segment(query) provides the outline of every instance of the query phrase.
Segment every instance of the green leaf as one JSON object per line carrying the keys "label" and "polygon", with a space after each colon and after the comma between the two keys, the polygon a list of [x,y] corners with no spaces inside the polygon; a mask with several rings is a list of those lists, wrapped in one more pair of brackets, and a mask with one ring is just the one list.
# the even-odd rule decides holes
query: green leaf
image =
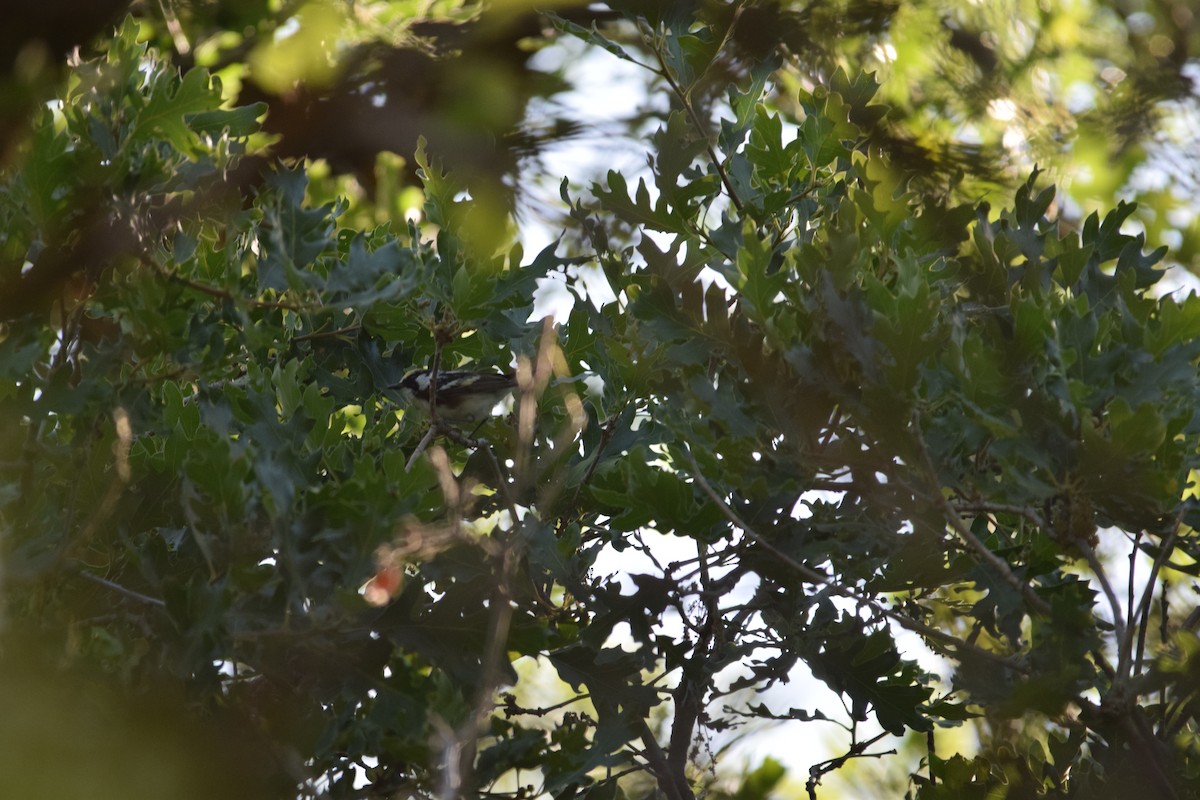
{"label": "green leaf", "polygon": [[1130,458],[1157,450],[1164,441],[1166,434],[1166,426],[1160,412],[1150,403],[1144,403],[1132,410],[1123,398],[1117,398],[1109,404],[1106,416],[1111,432],[1110,441],[1119,453]]}
{"label": "green leaf", "polygon": [[763,240],[752,221],[747,220],[744,225],[742,241],[743,245],[738,253],[737,264],[737,280],[734,285],[750,303],[757,314],[766,314],[776,300],[787,279],[787,274],[777,271],[772,272],[772,261],[774,253],[767,242]]}
{"label": "green leaf", "polygon": [[686,233],[687,227],[681,218],[665,208],[661,200],[656,204],[652,204],[644,178],[639,180],[636,196],[631,199],[625,177],[620,173],[610,170],[607,175],[607,190],[599,184],[593,184],[592,191],[605,209],[611,211],[630,223],[646,226],[656,231]]}
{"label": "green leaf", "polygon": [[359,235],[352,241],[346,259],[333,264],[325,281],[326,290],[347,307],[365,307],[373,304],[394,302],[410,293],[426,277],[410,251],[393,239],[372,251],[368,251],[365,237]]}
{"label": "green leaf", "polygon": [[157,135],[165,139],[181,152],[192,153],[196,145],[196,133],[188,123],[188,117],[203,112],[216,112],[221,102],[220,91],[210,85],[211,79],[206,70],[197,67],[188,71],[180,81],[166,72],[158,72],[153,76],[148,100],[136,118],[136,122],[129,135],[130,141],[136,143],[152,135]]}
{"label": "green leaf", "polygon": [[186,118],[187,126],[197,133],[213,136],[226,135],[236,139],[244,138],[260,130],[259,118],[266,113],[268,107],[266,103],[255,103],[246,106],[193,113]]}
{"label": "green leaf", "polygon": [[42,117],[29,143],[29,154],[23,172],[23,181],[28,193],[26,200],[34,225],[45,231],[53,224],[60,223],[73,198],[71,169],[73,160],[68,152],[70,144],[68,137],[58,129],[51,111],[47,110],[42,113]]}
{"label": "green leaf", "polygon": [[1159,303],[1156,324],[1152,324],[1147,332],[1147,347],[1156,358],[1161,358],[1171,348],[1200,339],[1200,296],[1193,293],[1180,300],[1165,296]]}
{"label": "green leaf", "polygon": [[542,12],[556,29],[576,37],[590,44],[599,47],[622,60],[641,65],[638,61],[627,53],[621,46],[598,33],[594,27],[590,29],[583,27],[552,12]]}

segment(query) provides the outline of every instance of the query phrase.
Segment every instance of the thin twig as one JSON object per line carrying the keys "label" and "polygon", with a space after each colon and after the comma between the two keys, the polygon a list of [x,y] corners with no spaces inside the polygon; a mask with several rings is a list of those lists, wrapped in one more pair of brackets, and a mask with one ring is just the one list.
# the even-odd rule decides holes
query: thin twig
{"label": "thin twig", "polygon": [[615,433],[615,427],[618,419],[624,411],[624,406],[621,410],[611,416],[601,429],[599,440],[591,458],[591,462],[580,481],[572,498],[571,506],[576,506],[581,491],[591,480],[599,464],[605,449]]}
{"label": "thin twig", "polygon": [[936,786],[937,780],[932,761],[936,755],[935,728],[930,727],[926,735],[927,759],[929,786]]}
{"label": "thin twig", "polygon": [[830,576],[799,562],[773,545],[750,526],[719,496],[703,475],[697,461],[686,446],[683,451],[691,465],[691,474],[704,493],[713,501],[731,523],[753,541],[810,582],[826,587],[831,592],[867,605],[877,613],[890,619],[906,629],[953,648],[958,654],[968,653],[1021,673],[1029,673],[1028,667],[1008,657],[992,652],[927,625],[881,605],[875,600],[837,582]]}
{"label": "thin twig", "polygon": [[503,502],[507,507],[512,518],[512,523],[515,528],[520,521],[516,502],[509,489],[508,481],[489,442],[483,439],[476,439],[475,441],[491,464],[496,477],[496,489],[499,493]]}
{"label": "thin twig", "polygon": [[1118,659],[1117,674],[1123,678],[1128,676],[1129,657],[1131,648],[1128,633],[1129,629],[1126,624],[1123,610],[1101,562],[1097,557],[1095,551],[1085,539],[1081,537],[1075,543],[1084,556],[1090,568],[1097,578],[1105,595],[1109,602],[1113,619],[1113,624],[1118,642]]}
{"label": "thin twig", "polygon": [[1048,616],[1051,610],[1049,603],[1035,593],[1032,588],[1014,573],[1009,563],[991,551],[973,532],[944,493],[919,425],[919,420],[914,420],[912,425],[914,437],[930,489],[928,494],[931,500],[940,506],[947,521],[960,538],[975,552],[978,558],[995,570],[1026,602],[1032,610]]}
{"label": "thin twig", "polygon": [[292,338],[291,342],[299,342],[313,340],[323,338],[331,338],[357,332],[363,327],[359,324],[356,324],[332,330],[326,331],[318,331],[311,333],[298,336]]}
{"label": "thin twig", "polygon": [[1153,795],[1167,800],[1177,800],[1179,796],[1174,786],[1172,765],[1168,765],[1165,760],[1161,742],[1155,737],[1144,717],[1135,711],[1123,714],[1121,721],[1134,745],[1134,755],[1141,770],[1158,791]]}
{"label": "thin twig", "polygon": [[261,308],[288,310],[296,312],[312,311],[316,309],[285,302],[259,300],[236,295],[228,290],[195,281],[177,274],[167,269],[143,253],[138,255],[141,263],[166,279],[220,300],[232,303],[245,303],[251,306]]}
{"label": "thin twig", "polygon": [[435,423],[438,421],[437,408],[437,388],[440,375],[442,358],[442,344],[440,336],[435,336],[435,351],[429,374],[430,381],[428,392],[428,402],[430,409],[430,414]]}
{"label": "thin twig", "polygon": [[769,553],[797,572],[810,582],[824,585],[830,581],[829,576],[796,560],[753,530],[716,492],[704,476],[690,448],[685,445],[683,451],[690,463],[692,476],[705,494],[716,504],[726,518]]}
{"label": "thin twig", "polygon": [[1137,621],[1136,613],[1135,592],[1136,565],[1139,549],[1138,544],[1143,533],[1139,530],[1134,534],[1128,556],[1129,569],[1128,570],[1126,590],[1126,625],[1132,631]]}
{"label": "thin twig", "polygon": [[812,765],[809,770],[810,777],[806,783],[806,789],[810,798],[816,798],[816,788],[825,774],[838,769],[853,758],[879,758],[897,753],[895,749],[872,753],[866,752],[867,748],[889,735],[886,730],[868,740],[860,743],[852,743],[846,754]]}
{"label": "thin twig", "polygon": [[514,695],[505,695],[505,712],[520,715],[543,716],[559,709],[592,698],[591,692],[583,692],[560,702],[547,706],[535,708],[528,708],[517,705]]}
{"label": "thin twig", "polygon": [[1021,505],[995,503],[983,501],[961,501],[953,503],[955,510],[959,513],[975,514],[980,513],[1003,514],[1013,514],[1024,518],[1040,529],[1047,529],[1048,526],[1037,510],[1029,506]]}
{"label": "thin twig", "polygon": [[[653,71],[662,77],[680,101],[700,136],[704,139],[707,153],[731,201],[739,214],[744,214],[744,206],[734,187],[722,162],[710,141],[708,133],[690,99],[690,91],[685,91],[672,74],[662,55],[658,44],[654,42],[651,47],[660,68]],[[735,13],[740,16],[741,7]]]}
{"label": "thin twig", "polygon": [[84,578],[123,595],[147,604],[162,608],[166,608],[166,603],[161,599],[144,594],[128,588],[85,570],[79,570],[75,573]]}
{"label": "thin twig", "polygon": [[427,448],[438,432],[438,426],[431,425],[406,463],[405,472],[410,472],[417,459]]}
{"label": "thin twig", "polygon": [[1145,633],[1153,598],[1154,588],[1163,567],[1169,563],[1169,555],[1173,549],[1182,521],[1177,518],[1174,526],[1170,532],[1160,543],[1159,553],[1155,558],[1148,576],[1144,592],[1138,606],[1137,616],[1141,621],[1141,633],[1136,661],[1137,668],[1140,672]]}

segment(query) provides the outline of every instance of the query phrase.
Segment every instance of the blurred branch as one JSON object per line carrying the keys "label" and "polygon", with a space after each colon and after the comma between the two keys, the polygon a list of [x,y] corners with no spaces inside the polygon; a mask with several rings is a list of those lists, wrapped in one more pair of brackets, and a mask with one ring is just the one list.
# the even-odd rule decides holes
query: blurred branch
{"label": "blurred branch", "polygon": [[115,473],[96,509],[73,545],[79,546],[89,541],[103,524],[107,522],[116,509],[117,503],[131,479],[131,470],[129,462],[129,454],[133,439],[132,430],[128,414],[124,408],[118,406],[112,413],[116,437],[112,445]]}

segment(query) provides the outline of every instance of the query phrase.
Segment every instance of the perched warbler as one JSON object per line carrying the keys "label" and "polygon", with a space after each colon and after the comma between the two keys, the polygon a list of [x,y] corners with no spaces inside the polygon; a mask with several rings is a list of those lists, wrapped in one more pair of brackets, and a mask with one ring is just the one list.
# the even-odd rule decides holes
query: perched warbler
{"label": "perched warbler", "polygon": [[[436,377],[436,386],[433,401],[438,416],[450,423],[479,422],[490,416],[495,406],[505,399],[516,387],[516,379],[513,373],[482,372],[469,370],[438,370]],[[404,376],[402,380],[388,388],[399,390],[410,403],[416,403],[426,411],[430,411],[430,389],[433,377],[429,369],[418,369]]]}

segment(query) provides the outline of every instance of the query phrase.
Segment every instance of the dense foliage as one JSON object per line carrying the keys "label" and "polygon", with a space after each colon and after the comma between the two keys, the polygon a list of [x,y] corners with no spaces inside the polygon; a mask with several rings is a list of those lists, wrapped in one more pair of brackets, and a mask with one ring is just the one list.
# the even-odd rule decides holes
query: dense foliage
{"label": "dense foliage", "polygon": [[[357,187],[263,135],[279,100],[237,104],[205,65],[182,70],[145,41],[162,30],[127,18],[97,56],[75,55],[58,98],[39,110],[8,162],[0,190],[1,618],[1,763],[14,788],[68,796],[653,796],[687,800],[702,792],[750,798],[786,792],[782,767],[767,759],[736,781],[712,765],[732,732],[762,722],[838,734],[839,755],[815,758],[790,791],[816,797],[830,774],[877,761],[902,778],[879,791],[918,798],[1200,796],[1196,703],[1200,621],[1190,580],[1200,571],[1196,470],[1200,297],[1165,291],[1164,249],[1131,232],[1132,203],[1072,222],[1038,169],[978,200],[1023,160],[913,157],[912,117],[881,104],[897,91],[830,46],[798,53],[787,26],[764,44],[760,14],[790,6],[658,4],[610,24],[550,14],[545,28],[641,68],[666,99],[644,176],[611,171],[586,188],[562,181],[563,234],[539,253],[524,253],[506,209],[516,159],[481,172],[461,158],[465,140],[443,126],[413,141],[410,162],[381,158]],[[467,432],[432,423],[390,388],[413,366],[517,370],[512,412]],[[808,671],[841,705],[779,708],[763,692]],[[889,32],[901,8],[840,19],[865,52]],[[537,289],[564,285],[575,302],[542,321]],[[514,125],[534,90],[503,83],[513,100],[495,124]],[[620,577],[596,568],[617,553],[654,565]],[[409,171],[420,180],[421,208],[405,209],[401,188]]]}

